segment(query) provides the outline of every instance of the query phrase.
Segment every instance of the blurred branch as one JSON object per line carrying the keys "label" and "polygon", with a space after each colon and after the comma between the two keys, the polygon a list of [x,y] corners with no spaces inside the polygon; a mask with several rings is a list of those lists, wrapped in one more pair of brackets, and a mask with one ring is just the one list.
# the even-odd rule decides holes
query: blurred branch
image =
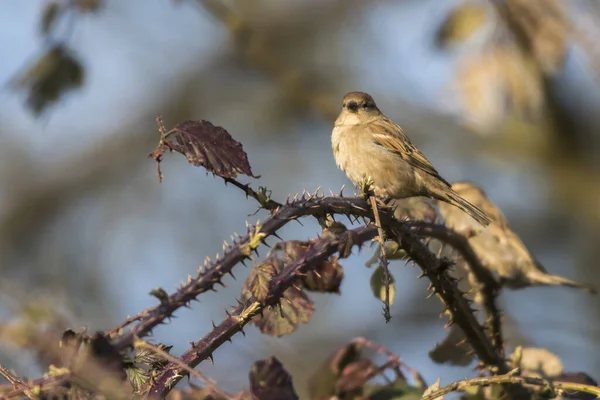
{"label": "blurred branch", "polygon": [[34,395],[27,385],[19,378],[3,366],[0,365],[0,374],[12,385],[14,389],[20,389],[24,390],[23,394],[30,399],[38,399],[38,396]]}
{"label": "blurred branch", "polygon": [[600,388],[596,386],[592,386],[578,383],[555,381],[547,379],[514,375],[510,374],[486,377],[473,378],[455,382],[450,384],[445,387],[422,396],[422,400],[435,400],[446,394],[457,391],[463,391],[469,388],[479,386],[487,386],[495,384],[504,384],[508,383],[517,384],[524,384],[537,386],[548,393],[550,398],[557,396],[556,390],[569,391],[569,395],[573,395],[579,392],[588,393],[600,397]]}
{"label": "blurred branch", "polygon": [[[346,19],[351,14],[357,14],[369,2],[357,0],[337,0],[316,4],[310,7],[319,7],[320,13],[310,15],[311,29],[307,30],[304,24],[299,24],[295,30],[291,20],[279,18],[264,21],[260,24],[255,24],[248,10],[238,10],[219,0],[196,0],[199,5],[222,24],[229,32],[234,44],[236,54],[246,67],[259,70],[275,81],[281,88],[281,92],[295,108],[311,112],[333,120],[338,112],[337,98],[333,97],[331,88],[325,86],[330,83],[300,67],[296,61],[286,60],[285,47],[301,51],[300,41],[313,42],[317,40],[317,36],[322,30],[332,27],[337,23]],[[287,39],[295,33],[293,46],[286,42],[284,47],[277,40],[284,34]],[[302,16],[294,13],[295,21],[303,22]],[[321,23],[314,23],[317,17]]]}

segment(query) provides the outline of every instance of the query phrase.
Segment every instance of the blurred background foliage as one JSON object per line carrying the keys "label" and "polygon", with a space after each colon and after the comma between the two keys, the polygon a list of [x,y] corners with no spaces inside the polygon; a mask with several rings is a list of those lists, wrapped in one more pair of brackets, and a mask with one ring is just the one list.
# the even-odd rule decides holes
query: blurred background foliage
{"label": "blurred background foliage", "polygon": [[[156,301],[146,294],[154,287],[170,288],[195,270],[205,256],[213,256],[234,231],[242,232],[256,204],[174,156],[163,165],[165,180],[159,187],[153,162],[146,157],[158,140],[154,116],[162,114],[168,126],[187,119],[205,119],[226,128],[246,149],[254,171],[277,198],[321,186],[336,191],[347,182],[332,160],[329,137],[343,94],[356,89],[372,93],[385,113],[399,122],[448,180],[475,180],[504,211],[512,227],[551,272],[591,283],[600,283],[600,157],[600,48],[598,44],[600,10],[595,0],[403,0],[53,0],[22,1],[0,0],[0,82],[0,249],[1,287],[0,362],[25,375],[38,375],[51,361],[40,351],[23,352],[35,342],[24,331],[86,327],[106,330]],[[395,261],[396,295],[390,324],[384,324],[379,302],[369,293],[368,250],[343,262],[346,270],[341,296],[318,296],[311,323],[285,338],[262,337],[256,330],[215,352],[216,365],[202,367],[223,388],[235,391],[245,386],[247,372],[255,359],[276,355],[292,374],[301,398],[314,365],[354,336],[363,336],[389,347],[432,382],[440,376],[443,384],[470,374],[468,369],[435,364],[426,355],[445,335],[438,301],[425,299],[425,282],[416,279],[417,271]],[[582,370],[599,379],[600,355],[594,349],[600,345],[600,299],[564,288],[532,288],[502,295],[510,345],[534,344],[557,353],[567,370]],[[239,271],[226,289],[202,297],[200,302],[154,333],[157,340],[174,345],[174,355],[210,330],[210,321],[223,319],[225,307],[234,304],[246,271]],[[318,232],[317,224],[308,223],[285,228],[285,238],[305,239]]]}

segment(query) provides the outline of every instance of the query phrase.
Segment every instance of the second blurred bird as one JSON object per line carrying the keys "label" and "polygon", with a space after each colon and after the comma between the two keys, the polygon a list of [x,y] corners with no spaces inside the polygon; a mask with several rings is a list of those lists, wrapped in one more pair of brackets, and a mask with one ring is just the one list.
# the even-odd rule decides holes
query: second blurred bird
{"label": "second blurred bird", "polygon": [[[518,289],[530,286],[552,285],[573,287],[586,290],[595,293],[595,288],[589,285],[577,282],[555,275],[550,274],[529,251],[521,240],[510,228],[502,212],[491,202],[482,189],[469,182],[456,182],[451,186],[458,194],[480,208],[491,218],[492,222],[485,230],[480,230],[476,224],[455,208],[443,203],[438,204],[440,213],[447,227],[467,237],[471,246],[483,265],[498,277],[501,284],[509,288]],[[469,276],[470,281],[474,278]]]}

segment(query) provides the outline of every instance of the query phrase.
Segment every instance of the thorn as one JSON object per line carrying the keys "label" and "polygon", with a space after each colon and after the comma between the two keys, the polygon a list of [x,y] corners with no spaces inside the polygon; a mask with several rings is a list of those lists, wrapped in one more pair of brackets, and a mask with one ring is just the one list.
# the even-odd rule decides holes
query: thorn
{"label": "thorn", "polygon": [[232,275],[231,276],[235,281],[236,279],[236,278],[231,269],[228,273],[230,274],[228,275]]}
{"label": "thorn", "polygon": [[240,332],[244,335],[242,336],[246,336],[245,331],[242,329],[240,329]]}
{"label": "thorn", "polygon": [[274,236],[280,240],[283,240],[278,234],[277,232],[274,232],[270,235]]}
{"label": "thorn", "polygon": [[209,362],[210,363],[213,365],[214,365],[214,359],[212,355],[212,354],[210,355],[206,358]]}
{"label": "thorn", "polygon": [[343,185],[342,186],[340,190],[339,196],[342,197],[343,197],[343,191],[345,188],[345,184]]}
{"label": "thorn", "polygon": [[211,322],[213,329],[216,329],[216,325],[213,319]]}

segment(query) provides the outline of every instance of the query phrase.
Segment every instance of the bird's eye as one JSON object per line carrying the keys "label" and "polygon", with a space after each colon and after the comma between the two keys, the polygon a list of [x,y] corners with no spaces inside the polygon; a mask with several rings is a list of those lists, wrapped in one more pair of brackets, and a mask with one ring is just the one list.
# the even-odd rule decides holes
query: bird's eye
{"label": "bird's eye", "polygon": [[349,101],[347,104],[347,108],[353,111],[356,111],[358,109],[358,105],[357,102],[353,101]]}
{"label": "bird's eye", "polygon": [[369,103],[365,103],[363,106],[364,109],[369,109],[373,107],[373,104]]}

